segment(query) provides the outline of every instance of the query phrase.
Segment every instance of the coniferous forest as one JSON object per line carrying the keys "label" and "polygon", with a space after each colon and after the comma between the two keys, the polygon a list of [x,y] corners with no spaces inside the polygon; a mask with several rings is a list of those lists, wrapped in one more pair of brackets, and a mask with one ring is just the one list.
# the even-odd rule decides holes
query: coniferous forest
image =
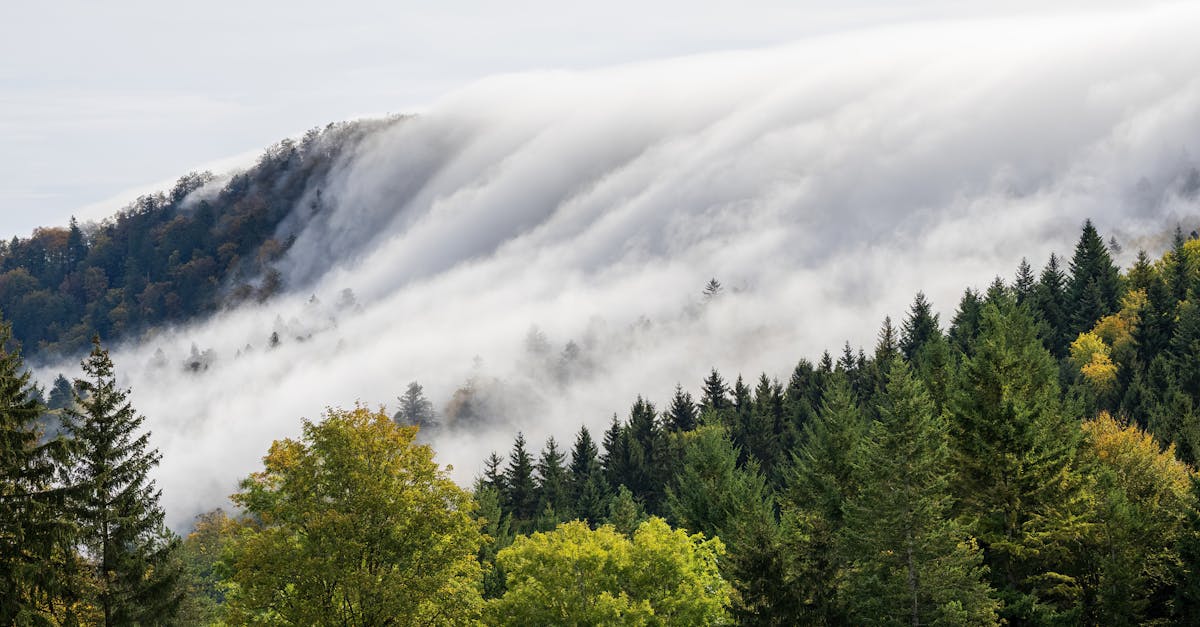
{"label": "coniferous forest", "polygon": [[[43,403],[18,347],[32,338],[17,311],[0,331],[0,625],[391,625],[474,624],[569,625],[989,625],[1190,624],[1200,615],[1200,399],[1200,241],[1177,228],[1170,250],[1121,269],[1090,221],[1069,257],[1051,256],[1039,271],[1026,262],[981,292],[966,289],[949,321],[919,292],[901,320],[884,319],[871,352],[850,348],[799,361],[787,378],[710,370],[663,399],[612,399],[613,407],[629,407],[601,433],[580,428],[572,441],[530,442],[517,432],[510,447],[488,456],[473,486],[456,485],[416,435],[435,419],[419,385],[410,386],[395,417],[363,405],[329,409],[297,438],[277,440],[232,497],[236,510],[204,513],[182,537],[166,527],[152,470],[161,459],[98,337],[57,412],[62,426],[55,435],[43,432]],[[79,245],[78,264],[99,256],[125,215]],[[6,249],[7,275],[39,273],[18,261],[24,240]],[[715,279],[706,290],[721,298]]]}

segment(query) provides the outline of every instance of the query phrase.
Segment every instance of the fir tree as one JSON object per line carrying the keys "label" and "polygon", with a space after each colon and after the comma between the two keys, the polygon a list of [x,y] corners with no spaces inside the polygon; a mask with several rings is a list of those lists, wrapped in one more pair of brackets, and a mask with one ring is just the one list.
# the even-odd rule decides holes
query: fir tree
{"label": "fir tree", "polygon": [[1056,255],[1052,254],[1041,274],[1032,299],[1034,317],[1039,326],[1039,332],[1048,350],[1057,358],[1065,357],[1068,344],[1074,339],[1070,332],[1070,317],[1066,284],[1066,275],[1062,270]]}
{"label": "fir tree", "polygon": [[801,609],[806,623],[829,625],[846,624],[845,606],[837,599],[836,582],[842,566],[835,550],[835,538],[842,528],[843,506],[847,497],[855,492],[852,462],[854,452],[867,428],[867,421],[857,407],[848,384],[842,376],[834,376],[817,417],[806,425],[786,476],[784,496],[783,535],[791,567],[790,578],[800,590],[800,596],[805,600]]}
{"label": "fir tree", "polygon": [[160,453],[149,446],[150,432],[141,430],[145,418],[137,413],[127,399],[128,391],[117,387],[113,364],[96,337],[90,355],[83,362],[84,379],[76,380],[74,406],[64,411],[64,427],[77,449],[68,472],[70,484],[79,492],[70,505],[79,528],[79,540],[91,561],[96,585],[93,602],[100,607],[105,625],[156,624],[168,623],[181,602],[180,573],[173,556],[180,542],[163,526],[164,513],[158,503],[160,492],[147,474],[160,460]]}
{"label": "fir tree", "polygon": [[[559,451],[556,439],[549,437],[540,455],[537,465],[537,490],[539,497],[539,512],[549,508],[562,520],[569,520],[570,506],[570,499],[567,470],[564,465],[565,455]],[[557,519],[555,523],[562,521]]]}
{"label": "fir tree", "polygon": [[526,440],[523,434],[519,432],[512,447],[504,473],[504,489],[503,493],[505,510],[511,513],[517,522],[531,521],[536,514],[537,496],[533,475],[533,459],[526,447]]}
{"label": "fir tree", "polygon": [[704,411],[711,410],[715,412],[722,412],[730,407],[728,396],[729,390],[724,380],[714,367],[708,377],[703,381],[703,393],[700,404],[701,410]]}
{"label": "fir tree", "polygon": [[502,468],[504,461],[494,450],[484,462],[484,472],[481,482],[483,486],[494,491],[499,495],[505,493],[505,483],[503,470]]}
{"label": "fir tree", "polygon": [[1024,305],[1032,298],[1036,284],[1036,280],[1031,267],[1027,259],[1023,257],[1018,266],[1012,290],[1018,305]]}
{"label": "fir tree", "polygon": [[32,393],[33,385],[18,351],[12,348],[11,326],[5,321],[0,326],[0,599],[0,625],[36,624],[48,620],[51,609],[46,600],[64,597],[71,582],[67,558],[73,551],[73,528],[62,518],[65,490],[55,485],[54,476],[66,450],[64,441],[58,438],[43,442],[38,424],[43,409]]}
{"label": "fir tree", "polygon": [[968,288],[964,293],[952,321],[948,335],[952,348],[965,355],[970,355],[979,328],[982,303],[977,293],[973,290]]}
{"label": "fir tree", "polygon": [[1075,600],[1061,595],[1072,588],[1071,547],[1079,532],[1082,492],[1074,461],[1082,434],[1077,421],[1066,413],[1060,401],[1056,364],[1037,337],[1033,322],[1024,310],[1009,304],[999,307],[988,304],[982,313],[980,334],[973,355],[963,365],[950,402],[955,460],[958,470],[954,494],[959,499],[958,512],[985,551],[994,584],[1005,602],[1004,613],[1012,621],[1044,620],[1073,605]]}
{"label": "fir tree", "polygon": [[892,364],[879,418],[855,454],[854,477],[861,490],[845,503],[845,524],[839,544],[848,564],[842,592],[849,604],[851,621],[857,624],[997,624],[997,605],[985,580],[982,555],[966,533],[950,519],[950,455],[945,423],[934,412],[931,400],[903,362],[897,359]]}
{"label": "fir tree", "polygon": [[1168,256],[1165,271],[1167,283],[1171,294],[1176,301],[1181,301],[1186,299],[1193,284],[1194,270],[1190,259],[1185,248],[1186,241],[1179,226],[1177,226],[1174,235],[1172,248]]}
{"label": "fir tree", "polygon": [[698,421],[697,407],[690,394],[684,391],[681,386],[677,384],[674,395],[665,417],[665,423],[667,430],[673,432],[690,431],[696,428]]}
{"label": "fir tree", "polygon": [[1070,317],[1070,331],[1074,335],[1091,329],[1099,318],[1117,311],[1119,307],[1120,291],[1119,273],[1103,241],[1091,221],[1086,220],[1069,266],[1070,274],[1067,290],[1072,306]]}
{"label": "fir tree", "polygon": [[912,363],[918,352],[924,345],[935,337],[941,335],[937,314],[933,313],[931,304],[927,300],[923,292],[918,292],[902,325],[899,343],[900,350],[905,360]]}
{"label": "fir tree", "polygon": [[436,416],[432,403],[424,395],[422,386],[414,380],[408,386],[404,395],[398,398],[401,407],[394,418],[399,424],[410,426],[416,426],[423,430],[431,428],[436,426]]}
{"label": "fir tree", "polygon": [[608,488],[598,456],[598,451],[586,427],[581,427],[572,449],[569,482],[574,508],[574,513],[584,519],[594,523],[600,522],[604,514],[603,509],[608,497]]}

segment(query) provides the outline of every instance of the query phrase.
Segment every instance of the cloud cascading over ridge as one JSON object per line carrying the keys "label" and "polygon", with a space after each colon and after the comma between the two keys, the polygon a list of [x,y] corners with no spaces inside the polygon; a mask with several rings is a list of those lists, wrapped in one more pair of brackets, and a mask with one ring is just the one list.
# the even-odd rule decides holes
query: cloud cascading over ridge
{"label": "cloud cascading over ridge", "polygon": [[[184,528],[193,513],[219,505],[276,438],[297,434],[301,415],[315,419],[325,405],[394,403],[409,381],[420,381],[440,408],[468,381],[495,394],[492,425],[440,432],[432,443],[460,480],[469,481],[488,450],[506,451],[517,428],[538,445],[548,434],[568,442],[581,423],[601,429],[639,393],[664,403],[677,381],[694,390],[710,367],[755,378],[760,370],[784,380],[797,359],[839,347],[843,339],[869,347],[882,316],[900,317],[916,290],[925,290],[947,319],[964,287],[985,285],[998,272],[1009,274],[1023,255],[1039,267],[1051,252],[1068,253],[1085,216],[1126,244],[1127,255],[1155,235],[1199,214],[1197,160],[1200,146],[1200,8],[1171,6],[1139,11],[913,24],[824,36],[777,48],[698,56],[584,72],[551,72],[495,77],[450,95],[422,114],[391,124],[339,165],[322,190],[319,214],[289,223],[303,225],[281,268],[294,291],[265,305],[235,311],[113,351],[164,456],[158,476],[173,525]],[[551,368],[568,339],[576,342],[587,365],[567,377]],[[212,351],[212,366],[198,375],[180,366],[192,345]],[[532,324],[551,342],[548,357],[527,350],[525,337]],[[705,303],[699,291],[711,276],[727,286],[723,296]],[[357,306],[336,304],[343,288],[354,290]],[[266,346],[272,331],[283,340],[276,349]]]}

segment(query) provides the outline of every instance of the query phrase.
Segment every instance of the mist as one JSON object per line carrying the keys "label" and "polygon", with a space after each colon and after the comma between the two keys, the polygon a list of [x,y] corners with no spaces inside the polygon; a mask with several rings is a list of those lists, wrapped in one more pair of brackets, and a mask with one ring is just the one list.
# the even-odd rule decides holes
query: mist
{"label": "mist", "polygon": [[[1200,209],[1195,181],[1200,132],[1200,7],[1168,6],[1146,10],[909,24],[819,36],[781,47],[678,58],[583,72],[550,71],[493,77],[446,96],[421,113],[385,126],[337,165],[333,177],[297,206],[285,227],[297,239],[280,265],[290,291],[277,298],[112,348],[114,361],[164,458],[156,473],[170,525],[184,531],[195,514],[226,504],[239,479],[256,470],[272,439],[297,436],[302,417],[316,420],[325,407],[388,406],[415,380],[443,413],[461,388],[474,390],[488,419],[424,434],[458,482],[469,484],[492,449],[504,454],[520,429],[536,449],[551,434],[566,445],[583,424],[598,434],[640,394],[663,406],[677,383],[694,392],[711,368],[752,379],[762,372],[785,381],[797,360],[839,350],[843,341],[870,349],[884,315],[899,321],[918,289],[929,295],[947,325],[964,287],[984,287],[1000,272],[1008,279],[1023,256],[1039,270],[1051,252],[1069,255],[1085,217],[1123,244],[1125,262],[1141,247],[1161,253],[1160,235],[1178,222],[1194,229]],[[703,299],[701,289],[714,276],[725,286],[718,298]],[[58,363],[37,372],[43,381],[78,367]],[[575,342],[578,359],[560,358],[568,342]]]}

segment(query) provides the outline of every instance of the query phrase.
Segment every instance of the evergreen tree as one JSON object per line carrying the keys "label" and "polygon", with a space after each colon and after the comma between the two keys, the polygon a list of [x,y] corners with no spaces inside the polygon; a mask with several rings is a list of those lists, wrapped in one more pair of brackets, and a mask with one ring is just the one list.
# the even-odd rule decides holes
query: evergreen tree
{"label": "evergreen tree", "polygon": [[842,566],[835,550],[835,538],[842,528],[843,506],[847,497],[855,492],[852,462],[854,452],[867,428],[867,421],[857,407],[848,384],[843,376],[834,376],[817,417],[806,425],[786,479],[784,495],[783,536],[789,562],[789,578],[799,589],[805,623],[835,625],[846,623],[845,608],[838,600],[836,585]]}
{"label": "evergreen tree", "polygon": [[1055,357],[1060,358],[1066,355],[1068,345],[1074,338],[1070,331],[1070,317],[1066,281],[1066,277],[1055,254],[1051,254],[1048,262],[1041,274],[1032,299],[1034,319],[1038,322],[1040,334],[1047,348]]}
{"label": "evergreen tree", "polygon": [[1167,258],[1167,263],[1165,269],[1166,279],[1172,297],[1177,301],[1181,301],[1187,298],[1189,291],[1193,285],[1194,269],[1185,247],[1186,241],[1179,226],[1177,226],[1174,235],[1172,248]]}
{"label": "evergreen tree", "polygon": [[689,431],[695,429],[698,423],[697,407],[690,394],[684,391],[681,386],[677,384],[674,395],[665,417],[665,423],[667,430],[672,432]]}
{"label": "evergreen tree", "polygon": [[573,512],[580,517],[593,523],[600,523],[604,514],[603,509],[608,497],[608,488],[598,456],[598,451],[586,427],[582,426],[572,449],[569,482],[574,507]]}
{"label": "evergreen tree", "polygon": [[666,445],[654,405],[639,395],[631,409],[626,434],[628,440],[629,466],[626,484],[637,498],[641,499],[649,511],[656,513],[660,510],[665,487]]}
{"label": "evergreen tree", "polygon": [[1082,493],[1074,462],[1081,436],[1079,425],[1064,409],[1060,401],[1056,363],[1038,339],[1033,322],[1024,310],[1010,303],[999,307],[987,304],[982,313],[981,328],[973,355],[963,365],[950,402],[955,460],[958,471],[955,488],[960,516],[983,547],[993,582],[1005,603],[1004,612],[1011,622],[1040,621],[1074,605],[1071,545],[1081,532]]}
{"label": "evergreen tree", "polygon": [[539,497],[539,511],[543,511],[549,508],[562,520],[556,520],[554,524],[570,518],[570,492],[568,484],[568,473],[564,465],[565,455],[559,451],[556,439],[549,437],[537,463],[537,490]]}
{"label": "evergreen tree", "polygon": [[1072,306],[1070,317],[1070,329],[1072,334],[1077,334],[1091,329],[1100,317],[1113,313],[1119,309],[1120,291],[1119,272],[1091,220],[1086,220],[1069,266],[1070,274],[1067,290]]}
{"label": "evergreen tree", "polygon": [[880,410],[880,420],[872,425],[869,435],[857,450],[854,466],[855,483],[862,489],[845,503],[845,524],[839,544],[847,562],[842,593],[848,602],[851,621],[856,624],[964,624],[976,625],[997,624],[997,604],[986,581],[981,553],[968,536],[950,517],[950,456],[946,424],[934,412],[931,400],[903,362],[894,360]]}
{"label": "evergreen tree", "polygon": [[613,489],[621,485],[628,485],[633,466],[629,435],[614,413],[609,429],[605,433],[603,444],[603,450],[600,458],[607,484]]}
{"label": "evergreen tree", "polygon": [[703,381],[703,393],[700,404],[701,411],[707,411],[722,412],[730,407],[730,404],[727,396],[729,391],[726,383],[717,370],[714,368],[708,377]]}
{"label": "evergreen tree", "polygon": [[779,526],[775,518],[774,498],[753,460],[743,468],[738,467],[739,453],[721,427],[705,426],[689,434],[680,470],[667,494],[667,509],[673,519],[691,531],[719,537],[729,548],[729,559],[721,566],[739,594],[733,610],[743,624],[791,625],[799,604],[785,575],[786,564],[781,553]]}
{"label": "evergreen tree", "polygon": [[526,440],[523,434],[519,432],[512,447],[504,473],[504,500],[505,510],[511,513],[516,521],[521,522],[532,521],[537,511],[537,495],[533,474],[533,459],[526,447]]}
{"label": "evergreen tree", "polygon": [[973,290],[968,288],[964,293],[952,321],[948,335],[952,348],[965,355],[970,355],[976,335],[978,334],[982,304],[978,294]]}
{"label": "evergreen tree", "polygon": [[96,337],[89,357],[83,361],[84,378],[76,381],[74,406],[64,411],[64,426],[76,449],[68,475],[70,484],[78,491],[70,506],[79,528],[79,540],[91,561],[95,583],[94,603],[100,607],[105,625],[156,624],[168,623],[181,602],[180,571],[173,558],[180,541],[163,525],[164,513],[158,503],[161,493],[147,475],[162,457],[149,443],[150,433],[141,429],[145,419],[128,403],[128,392],[117,387],[113,364]]}
{"label": "evergreen tree", "polygon": [[502,468],[504,461],[494,450],[484,462],[484,473],[481,480],[482,486],[494,491],[499,495],[504,493],[506,489],[503,470]]}
{"label": "evergreen tree", "polygon": [[425,397],[422,386],[414,380],[408,386],[404,395],[399,398],[400,408],[394,418],[398,424],[409,426],[416,426],[423,430],[431,428],[436,426],[436,414],[433,408],[433,404]]}
{"label": "evergreen tree", "polygon": [[1126,280],[1129,290],[1134,291],[1140,290],[1144,292],[1148,290],[1151,282],[1156,278],[1155,270],[1151,264],[1148,256],[1144,250],[1139,250],[1134,263],[1126,273]]}
{"label": "evergreen tree", "polygon": [[38,421],[43,409],[31,393],[33,385],[19,353],[12,345],[11,327],[6,321],[0,324],[0,600],[0,625],[25,625],[48,621],[53,609],[47,601],[66,596],[70,580],[67,558],[73,551],[73,529],[62,517],[63,489],[55,485],[54,478],[58,464],[64,458],[65,444],[60,438],[42,442]]}
{"label": "evergreen tree", "polygon": [[1018,305],[1024,305],[1032,298],[1036,284],[1036,280],[1031,267],[1027,259],[1023,257],[1018,266],[1012,290]]}
{"label": "evergreen tree", "polygon": [[900,350],[905,360],[912,363],[920,349],[933,338],[941,335],[937,314],[933,313],[931,304],[927,300],[923,292],[918,292],[902,325],[899,343]]}
{"label": "evergreen tree", "polygon": [[[822,400],[827,383],[833,374],[829,371],[815,366],[805,359],[801,359],[793,370],[784,394],[784,407],[787,424],[785,429],[798,439],[805,427],[815,416]],[[792,447],[789,441],[788,451]],[[824,357],[828,359],[828,352]]]}

